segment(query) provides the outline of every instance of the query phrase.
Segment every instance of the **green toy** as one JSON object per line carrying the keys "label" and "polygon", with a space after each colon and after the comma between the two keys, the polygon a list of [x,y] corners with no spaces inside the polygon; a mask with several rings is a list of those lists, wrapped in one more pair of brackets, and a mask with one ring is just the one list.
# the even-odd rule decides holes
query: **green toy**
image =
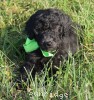
{"label": "green toy", "polygon": [[[35,39],[29,40],[31,39],[27,38],[25,44],[23,44],[23,46],[25,50],[25,52],[32,52],[38,49],[39,47],[39,46],[36,40]],[[41,51],[44,57],[53,57],[54,55],[54,54],[50,52],[44,51],[40,48]]]}
{"label": "green toy", "polygon": [[29,40],[31,39],[27,38],[25,44],[23,44],[23,46],[26,52],[31,52],[38,49],[39,47],[36,41],[34,40],[36,39]]}

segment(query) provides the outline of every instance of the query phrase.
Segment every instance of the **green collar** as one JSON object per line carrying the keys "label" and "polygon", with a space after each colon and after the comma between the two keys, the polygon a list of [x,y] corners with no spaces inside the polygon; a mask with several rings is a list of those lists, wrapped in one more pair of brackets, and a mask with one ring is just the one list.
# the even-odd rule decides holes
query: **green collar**
{"label": "green collar", "polygon": [[[25,52],[32,52],[38,49],[39,47],[39,46],[36,40],[35,39],[29,40],[31,39],[27,38],[25,44],[23,44],[23,46],[25,50]],[[41,49],[40,49],[44,57],[53,57],[54,55],[54,54],[50,52],[44,51]]]}

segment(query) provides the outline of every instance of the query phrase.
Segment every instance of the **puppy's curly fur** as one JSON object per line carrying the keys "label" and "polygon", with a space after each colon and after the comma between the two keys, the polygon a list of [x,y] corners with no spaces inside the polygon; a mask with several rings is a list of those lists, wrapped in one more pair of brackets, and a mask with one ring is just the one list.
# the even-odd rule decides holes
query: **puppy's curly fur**
{"label": "puppy's curly fur", "polygon": [[[29,38],[32,40],[33,39],[35,39],[38,43],[39,44],[40,48],[38,49],[32,52],[28,53],[27,52],[26,60],[24,64],[21,68],[21,73],[24,78],[26,78],[25,70],[26,69],[29,72],[33,67],[32,75],[35,75],[36,72],[40,72],[44,67],[44,63],[45,65],[51,58],[52,57],[44,57],[41,52],[40,47],[42,50],[49,51],[57,50],[55,55],[52,59],[53,64],[53,70],[57,70],[54,67],[55,66],[59,66],[60,61],[62,61],[63,57],[65,60],[68,56],[68,54],[70,51],[73,55],[77,50],[78,46],[77,37],[77,32],[76,28],[80,27],[79,26],[73,22],[69,16],[63,12],[57,9],[46,9],[44,10],[40,10],[36,12],[30,18],[26,23],[26,25],[25,29]],[[24,68],[25,66],[25,69]]]}

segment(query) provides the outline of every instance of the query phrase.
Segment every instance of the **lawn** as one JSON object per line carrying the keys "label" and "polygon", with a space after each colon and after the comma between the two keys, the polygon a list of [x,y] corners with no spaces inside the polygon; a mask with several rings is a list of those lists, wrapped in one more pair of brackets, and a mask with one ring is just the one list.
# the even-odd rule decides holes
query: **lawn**
{"label": "lawn", "polygon": [[[0,3],[0,100],[94,100],[94,1],[92,0],[1,0]],[[34,80],[29,74],[28,78],[30,82],[30,85],[28,85],[28,80],[26,84],[23,81],[23,85],[22,89],[16,89],[17,83],[14,81],[17,75],[17,68],[20,68],[19,67],[18,63],[23,62],[24,58],[24,54],[20,53],[19,48],[23,45],[26,35],[24,31],[24,29],[25,23],[32,14],[36,11],[40,9],[44,9],[46,8],[57,8],[61,10],[66,12],[67,14],[71,16],[72,20],[76,22],[85,27],[83,31],[84,32],[82,32],[78,34],[80,38],[79,39],[81,47],[74,56],[69,55],[69,59],[66,61],[60,63],[60,66],[58,71],[54,76],[50,77],[48,77],[48,70],[45,64],[45,71],[42,72],[41,75],[36,75]],[[45,83],[45,76],[47,79],[46,86]],[[66,70],[61,70],[64,66]]]}

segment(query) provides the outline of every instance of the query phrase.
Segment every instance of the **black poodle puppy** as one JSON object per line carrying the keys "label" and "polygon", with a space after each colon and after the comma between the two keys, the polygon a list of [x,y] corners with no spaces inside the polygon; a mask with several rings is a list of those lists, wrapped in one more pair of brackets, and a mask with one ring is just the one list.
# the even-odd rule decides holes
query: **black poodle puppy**
{"label": "black poodle puppy", "polygon": [[[52,68],[54,72],[56,72],[58,66],[59,68],[60,61],[63,61],[63,59],[67,59],[68,58],[68,54],[71,53],[72,55],[76,52],[78,47],[79,47],[77,39],[77,32],[79,28],[79,25],[75,24],[68,15],[61,11],[57,9],[47,9],[43,10],[39,10],[33,14],[30,18],[26,23],[26,25],[25,30],[29,39],[31,40],[35,39],[35,40],[38,44],[39,47],[35,50],[27,53],[25,63],[22,65],[20,70],[22,75],[23,79],[26,79],[27,75],[25,73],[27,72],[25,71],[30,72],[32,69],[32,76],[34,76],[36,72],[39,72],[45,67],[43,66],[49,62],[49,66],[48,64],[49,68],[51,63],[52,64]],[[47,52],[51,52],[54,56],[50,56],[46,57],[43,55],[42,50]],[[56,65],[57,67],[55,67]]]}

